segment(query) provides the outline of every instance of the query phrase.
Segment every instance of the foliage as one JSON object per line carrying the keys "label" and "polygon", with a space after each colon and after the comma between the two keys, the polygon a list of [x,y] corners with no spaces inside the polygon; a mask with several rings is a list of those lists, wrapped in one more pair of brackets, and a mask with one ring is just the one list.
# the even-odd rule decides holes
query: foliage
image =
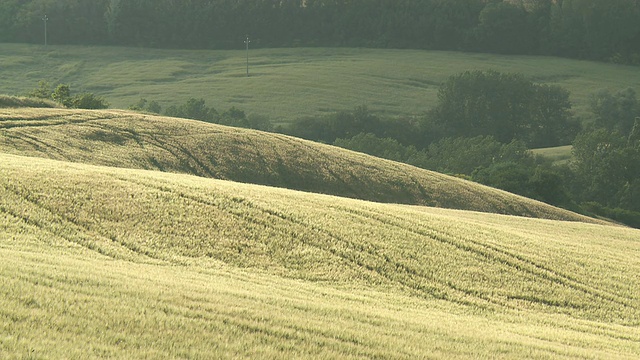
{"label": "foliage", "polygon": [[71,108],[88,109],[105,109],[109,107],[109,103],[103,98],[95,95],[92,93],[82,93],[74,96],[71,100]]}
{"label": "foliage", "polygon": [[[607,207],[597,202],[587,202],[582,204],[583,208],[593,215],[598,216],[602,216],[619,222],[635,228],[640,228],[640,210],[633,211],[618,207],[614,208]],[[637,191],[640,190],[640,187],[636,187]]]}
{"label": "foliage", "polygon": [[187,102],[179,106],[171,106],[166,108],[164,114],[168,116],[177,117],[200,120],[210,122],[214,122],[218,116],[218,112],[214,108],[206,107],[204,99],[189,98]]}
{"label": "foliage", "polygon": [[[220,114],[215,108],[206,106],[204,99],[189,98],[185,104],[178,106],[171,106],[167,107],[163,114],[169,116],[199,120],[229,126],[253,129],[265,131],[273,131],[274,127],[268,117],[261,115],[253,115],[247,116],[244,111],[235,107],[232,107]],[[147,99],[142,99],[136,104],[129,107],[133,110],[144,110],[159,113],[162,108],[157,102],[153,101],[147,104]]]}
{"label": "foliage", "polygon": [[573,145],[573,159],[572,166],[576,175],[576,193],[582,201],[594,201],[606,207],[613,208],[620,207],[627,210],[640,211],[640,181],[640,142],[631,140],[626,136],[600,128],[581,133],[576,139]]}
{"label": "foliage", "polygon": [[350,139],[361,133],[366,134],[372,134],[379,137],[385,133],[380,119],[368,110],[367,106],[360,106],[351,111],[339,111],[327,116],[319,117],[310,117],[301,119],[292,124],[286,132],[291,135],[301,138],[329,143],[335,142],[337,138],[344,139]]}
{"label": "foliage", "polygon": [[361,133],[349,139],[336,139],[334,145],[344,148],[391,160],[402,162],[407,162],[417,151],[413,146],[405,147],[396,140],[391,138],[379,138],[373,134],[369,133]]}
{"label": "foliage", "polygon": [[640,119],[636,118],[632,127],[629,124],[632,116],[639,113],[634,91],[628,89],[613,95],[608,92],[599,92],[594,97],[593,108],[596,126],[581,133],[574,141],[572,169],[575,175],[573,187],[574,197],[583,203],[587,210],[602,216],[609,217],[633,226],[638,226],[640,215],[640,138],[637,133],[640,128]]}
{"label": "foliage", "polygon": [[513,140],[525,141],[530,147],[544,147],[564,145],[571,141],[575,130],[570,114],[569,92],[556,86],[538,85],[518,74],[505,74],[494,71],[468,71],[449,78],[447,82],[440,87],[438,94],[438,105],[430,112],[431,121],[442,127],[447,136],[475,137],[480,135],[493,136],[502,143],[507,143]]}
{"label": "foliage", "polygon": [[70,86],[65,84],[59,84],[55,89],[50,96],[53,100],[67,107],[73,107],[74,101],[72,100]]}
{"label": "foliage", "polygon": [[514,141],[508,144],[502,144],[490,136],[479,136],[472,138],[459,137],[455,138],[445,138],[430,145],[427,151],[427,155],[428,163],[426,167],[438,171],[448,173],[457,173],[470,175],[479,167],[487,167],[494,163],[509,162],[517,162],[527,166],[531,162],[531,155],[528,151],[526,146],[522,142]]}
{"label": "foliage", "polygon": [[35,88],[27,94],[28,97],[46,99],[50,99],[52,96],[53,90],[52,92],[50,83],[44,80],[40,80],[42,81],[39,81],[37,87]]}
{"label": "foliage", "polygon": [[594,115],[596,126],[604,128],[610,131],[614,130],[622,134],[629,134],[631,131],[637,118],[640,118],[640,103],[637,98],[636,91],[630,87],[612,94],[609,90],[601,90],[594,94],[591,99],[591,110]]}
{"label": "foliage", "polygon": [[128,108],[129,110],[149,112],[149,113],[160,114],[162,110],[162,106],[156,101],[154,100],[149,102],[146,98],[141,98],[137,103],[129,106]]}
{"label": "foliage", "polygon": [[531,23],[530,16],[523,5],[518,5],[508,2],[488,2],[487,4],[478,15],[478,25],[475,30],[477,39],[476,49],[488,52],[508,54],[528,54],[536,51],[535,40],[536,33]]}
{"label": "foliage", "polygon": [[454,1],[432,0],[399,0],[303,1],[299,0],[277,1],[250,0],[246,1],[213,1],[133,0],[62,1],[38,0],[25,1],[5,0],[0,5],[0,41],[43,43],[42,16],[47,13],[51,44],[99,44],[190,49],[239,48],[246,33],[253,37],[252,47],[325,46],[377,47],[476,51],[518,54],[547,54],[630,63],[640,60],[640,4],[635,0],[562,0],[511,1],[461,0]]}
{"label": "foliage", "polygon": [[418,151],[412,146],[404,146],[394,139],[377,137],[373,134],[362,133],[350,139],[337,139],[334,145],[387,159],[407,163],[421,168],[464,177],[483,184],[565,208],[578,209],[571,197],[566,187],[565,175],[540,158],[534,157],[523,142],[515,141],[503,145],[491,137],[480,136],[473,138],[445,138],[433,143],[426,149]]}
{"label": "foliage", "polygon": [[46,81],[40,81],[35,89],[28,93],[28,96],[45,99],[50,99],[63,106],[68,108],[91,109],[105,109],[109,107],[109,103],[103,98],[90,93],[84,93],[73,96],[69,84],[60,84],[56,86],[54,90],[51,90],[51,85]]}

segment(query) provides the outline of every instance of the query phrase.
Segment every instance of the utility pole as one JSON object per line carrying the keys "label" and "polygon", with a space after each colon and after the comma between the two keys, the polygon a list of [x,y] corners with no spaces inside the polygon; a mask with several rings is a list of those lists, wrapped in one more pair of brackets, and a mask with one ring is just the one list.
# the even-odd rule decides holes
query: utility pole
{"label": "utility pole", "polygon": [[42,19],[44,22],[44,39],[45,47],[47,47],[47,21],[49,20],[46,13]]}
{"label": "utility pole", "polygon": [[246,45],[246,72],[248,78],[249,76],[249,44],[250,42],[248,34],[246,37],[246,40],[244,41]]}

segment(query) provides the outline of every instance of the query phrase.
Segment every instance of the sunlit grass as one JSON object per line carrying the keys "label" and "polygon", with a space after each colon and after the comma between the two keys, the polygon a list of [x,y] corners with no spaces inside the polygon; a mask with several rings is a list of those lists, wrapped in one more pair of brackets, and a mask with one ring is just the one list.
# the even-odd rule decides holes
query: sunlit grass
{"label": "sunlit grass", "polygon": [[422,207],[382,204],[177,174],[99,167],[2,154],[0,158],[0,315],[0,353],[3,358],[288,358],[631,358],[640,356],[640,237],[637,230],[611,226],[523,218]]}
{"label": "sunlit grass", "polygon": [[0,108],[17,108],[26,107],[47,108],[51,108],[62,107],[61,105],[51,100],[35,98],[19,96],[7,95],[0,94]]}
{"label": "sunlit grass", "polygon": [[542,156],[551,160],[557,164],[566,164],[571,160],[572,156],[572,146],[568,145],[570,146],[565,146],[548,148],[534,149],[533,152],[534,154]]}
{"label": "sunlit grass", "polygon": [[0,109],[0,151],[20,155],[35,156],[90,164],[185,173],[200,176],[273,186],[382,202],[402,203],[566,220],[589,221],[593,220],[541,203],[456,178],[398,163],[282,135],[221,126],[195,121],[146,115],[116,110],[96,111],[59,109]]}
{"label": "sunlit grass", "polygon": [[195,51],[102,47],[51,46],[46,50],[34,45],[0,44],[0,74],[3,80],[0,92],[21,94],[33,89],[42,78],[54,83],[69,83],[73,89],[92,92],[104,97],[116,108],[125,108],[137,102],[141,97],[157,101],[165,106],[181,104],[191,97],[204,98],[208,105],[223,111],[234,105],[250,113],[267,115],[276,123],[286,123],[303,116],[315,115],[366,105],[374,111],[390,115],[422,114],[436,103],[438,86],[450,76],[467,70],[484,69],[521,73],[535,81],[562,86],[569,90],[577,115],[587,116],[589,95],[602,88],[614,90],[629,87],[640,89],[640,78],[635,67],[548,57],[516,56],[409,50],[388,50],[332,48],[256,49],[250,51],[250,77],[246,78],[245,51]]}

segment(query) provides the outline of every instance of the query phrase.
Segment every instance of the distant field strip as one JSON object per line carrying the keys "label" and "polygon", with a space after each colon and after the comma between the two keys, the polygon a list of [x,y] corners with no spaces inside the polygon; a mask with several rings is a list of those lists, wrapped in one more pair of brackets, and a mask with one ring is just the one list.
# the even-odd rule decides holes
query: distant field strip
{"label": "distant field strip", "polygon": [[95,166],[4,154],[0,154],[0,343],[0,353],[15,357],[137,357],[230,358],[239,357],[280,358],[303,357],[330,358],[633,358],[640,355],[640,238],[638,230],[614,226],[524,218],[413,206],[375,203],[186,175]]}
{"label": "distant field strip", "polygon": [[0,93],[24,94],[36,87],[39,80],[70,84],[72,89],[92,92],[104,97],[116,108],[126,108],[144,98],[157,101],[164,107],[182,104],[190,98],[202,98],[211,106],[221,111],[236,106],[251,114],[267,115],[275,124],[285,124],[305,116],[315,116],[365,105],[375,112],[392,116],[421,115],[436,104],[438,87],[450,76],[469,70],[494,70],[511,73],[520,73],[537,82],[561,86],[569,90],[577,115],[585,117],[589,109],[589,96],[603,87],[615,91],[630,87],[640,91],[640,79],[637,67],[537,56],[511,56],[454,52],[333,48],[251,49],[250,54],[251,77],[246,77],[246,51],[199,51],[104,47],[52,46],[45,49],[38,45],[0,44],[0,77],[3,81]]}
{"label": "distant field strip", "polygon": [[382,202],[393,202],[556,219],[592,222],[596,220],[471,182],[402,164],[282,135],[227,127],[195,121],[146,115],[123,111],[101,111],[46,109],[0,109],[0,151],[8,153],[99,165],[183,173],[206,177],[252,183]]}

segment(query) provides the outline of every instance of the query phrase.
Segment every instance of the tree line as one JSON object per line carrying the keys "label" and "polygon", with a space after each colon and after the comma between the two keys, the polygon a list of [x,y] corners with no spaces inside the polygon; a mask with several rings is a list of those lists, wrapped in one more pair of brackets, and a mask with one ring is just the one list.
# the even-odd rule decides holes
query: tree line
{"label": "tree line", "polygon": [[0,42],[43,43],[44,14],[48,19],[49,42],[53,44],[99,44],[170,48],[211,49],[232,49],[242,47],[246,35],[250,36],[254,47],[329,46],[367,47],[473,51],[509,54],[527,54],[550,55],[633,64],[640,64],[640,0],[327,0],[24,0],[0,0]]}

